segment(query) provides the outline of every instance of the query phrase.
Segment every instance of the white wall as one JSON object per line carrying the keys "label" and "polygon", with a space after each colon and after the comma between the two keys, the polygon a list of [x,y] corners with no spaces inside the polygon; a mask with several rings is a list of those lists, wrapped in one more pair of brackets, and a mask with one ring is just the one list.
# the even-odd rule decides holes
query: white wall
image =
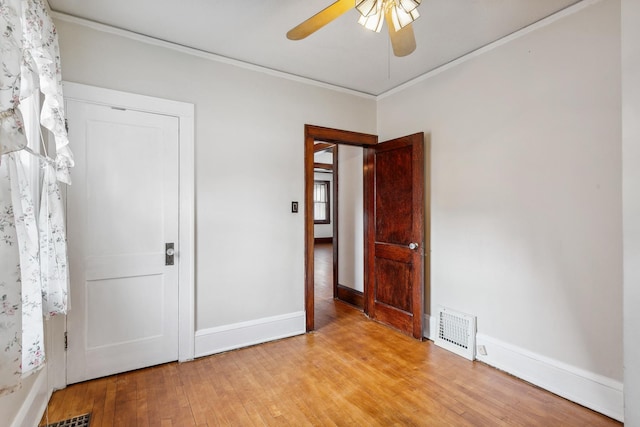
{"label": "white wall", "polygon": [[622,0],[622,130],[623,152],[623,204],[624,226],[624,377],[625,403],[625,424],[629,426],[640,426],[640,342],[639,338],[640,321],[640,111],[640,3],[636,0]]}
{"label": "white wall", "polygon": [[314,162],[319,163],[333,164],[333,153],[330,151],[322,151],[314,153]]}
{"label": "white wall", "polygon": [[22,380],[21,388],[13,393],[0,397],[0,419],[5,423],[0,425],[13,427],[34,426],[39,423],[53,390],[65,387],[64,368],[64,353],[63,336],[59,332],[64,325],[64,316],[54,316],[45,322],[45,347],[47,362],[43,368]]}
{"label": "white wall", "polygon": [[338,241],[339,247],[338,255],[339,261],[338,284],[363,292],[364,288],[364,241],[363,204],[363,148],[340,144],[338,151],[339,189],[338,193],[339,203]]}
{"label": "white wall", "polygon": [[196,329],[201,330],[304,311],[304,207],[297,215],[290,212],[290,201],[304,201],[304,123],[367,132],[375,131],[375,100],[290,80],[144,43],[57,19],[56,24],[59,32],[64,80],[193,103],[195,103],[196,127]]}
{"label": "white wall", "polygon": [[378,133],[381,140],[421,131],[431,135],[431,313],[440,305],[478,316],[478,333],[503,348],[539,358],[549,365],[613,389],[621,401],[622,359],[622,289],[620,27],[620,1],[607,0],[588,5],[576,12],[425,79],[415,85],[381,98],[378,104]]}

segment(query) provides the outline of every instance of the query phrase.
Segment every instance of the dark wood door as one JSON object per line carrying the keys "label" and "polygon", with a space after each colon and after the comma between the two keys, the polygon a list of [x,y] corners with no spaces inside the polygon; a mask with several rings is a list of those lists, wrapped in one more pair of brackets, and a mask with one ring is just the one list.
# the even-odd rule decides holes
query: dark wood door
{"label": "dark wood door", "polygon": [[370,317],[393,327],[420,340],[423,336],[424,270],[424,133],[418,133],[378,144],[365,150],[365,216],[366,226],[365,261],[365,282],[368,288],[365,292],[367,299],[365,309]]}

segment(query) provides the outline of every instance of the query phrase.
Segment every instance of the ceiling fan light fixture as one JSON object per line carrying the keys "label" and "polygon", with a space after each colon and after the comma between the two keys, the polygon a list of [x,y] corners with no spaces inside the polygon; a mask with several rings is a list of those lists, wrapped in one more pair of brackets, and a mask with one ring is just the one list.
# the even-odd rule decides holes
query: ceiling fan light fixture
{"label": "ceiling fan light fixture", "polygon": [[368,17],[372,15],[372,14],[376,14],[378,10],[382,8],[383,0],[356,0],[355,6],[359,13],[364,17]]}
{"label": "ceiling fan light fixture", "polygon": [[393,26],[394,30],[398,31],[414,21],[420,16],[416,8],[421,4],[421,0],[356,0],[355,7],[361,15],[358,22],[366,28],[376,32],[380,32],[385,14],[385,10],[388,10],[391,22],[387,22],[387,25]]}
{"label": "ceiling fan light fixture", "polygon": [[395,0],[395,3],[400,7],[406,12],[409,13],[411,12],[419,6],[422,0]]}
{"label": "ceiling fan light fixture", "polygon": [[419,13],[415,7],[409,12],[402,7],[397,5],[391,6],[391,19],[392,23],[387,24],[392,24],[395,30],[398,31],[414,21],[420,16]]}
{"label": "ceiling fan light fixture", "polygon": [[386,21],[392,48],[395,56],[402,57],[411,54],[416,48],[415,37],[411,23],[420,16],[416,8],[421,4],[421,0],[335,0],[333,3],[287,32],[287,38],[291,40],[301,40],[354,8],[358,10],[360,15],[358,23],[370,30],[380,32],[384,21]]}
{"label": "ceiling fan light fixture", "polygon": [[359,18],[358,23],[362,25],[369,30],[377,32],[380,32],[383,24],[383,13],[378,13],[368,17],[362,16]]}
{"label": "ceiling fan light fixture", "polygon": [[380,32],[384,19],[384,0],[362,0],[356,3],[356,9],[362,14],[357,22],[372,31]]}

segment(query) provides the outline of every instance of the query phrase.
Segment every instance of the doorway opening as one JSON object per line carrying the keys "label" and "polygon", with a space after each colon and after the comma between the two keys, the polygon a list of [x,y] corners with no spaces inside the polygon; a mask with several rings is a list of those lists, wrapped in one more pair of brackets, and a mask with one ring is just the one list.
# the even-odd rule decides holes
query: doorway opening
{"label": "doorway opening", "polygon": [[[426,216],[428,202],[425,196],[426,165],[428,152],[425,148],[425,136],[422,132],[378,143],[378,136],[305,125],[305,310],[307,331],[314,331],[314,305],[315,301],[314,266],[314,160],[315,146],[318,141],[347,148],[362,147],[361,163],[354,163],[348,170],[362,176],[362,204],[353,213],[361,217],[361,225],[352,224],[350,228],[355,232],[362,230],[361,239],[344,239],[362,247],[363,273],[360,282],[363,288],[362,295],[364,313],[371,318],[418,339],[424,336],[425,276],[429,268],[429,240]],[[340,290],[346,291],[347,296],[354,293],[335,284],[334,297],[340,298]],[[340,265],[353,264],[340,258]],[[340,231],[334,237],[344,238]],[[341,245],[336,252],[341,252]]]}
{"label": "doorway opening", "polygon": [[[310,125],[305,125],[305,293],[306,331],[312,331],[315,327],[315,258],[315,237],[314,190],[315,180],[314,173],[317,167],[322,170],[322,165],[317,165],[315,154],[323,150],[331,149],[333,153],[333,162],[332,191],[334,195],[338,194],[339,182],[337,154],[340,150],[340,146],[365,147],[377,144],[378,140],[377,136],[368,134],[326,128]],[[338,285],[338,241],[339,237],[338,224],[338,197],[334,197],[331,209],[333,218],[331,242],[332,248],[333,273],[332,277],[333,297],[348,301],[358,294]],[[363,174],[364,170],[361,165],[358,173]],[[328,254],[324,253],[326,260]],[[363,304],[365,298],[361,297]],[[325,247],[325,251],[329,249]]]}

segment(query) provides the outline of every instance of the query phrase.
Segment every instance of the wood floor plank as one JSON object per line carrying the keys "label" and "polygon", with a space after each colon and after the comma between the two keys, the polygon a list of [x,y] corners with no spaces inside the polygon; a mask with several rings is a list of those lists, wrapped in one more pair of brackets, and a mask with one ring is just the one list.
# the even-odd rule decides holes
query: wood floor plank
{"label": "wood floor plank", "polygon": [[102,418],[100,424],[96,423],[98,426],[107,427],[115,425],[114,421],[116,405],[116,396],[117,384],[118,376],[110,378],[112,379],[106,383],[106,387],[104,401],[98,403],[103,403],[97,407],[98,413]]}
{"label": "wood floor plank", "polygon": [[[478,362],[471,362],[436,346],[430,341],[419,342],[368,319],[354,307],[333,299],[331,270],[316,275],[316,332],[203,358],[187,363],[171,363],[70,386],[53,394],[48,407],[48,421],[53,422],[92,411],[92,427],[159,426],[373,426],[622,426],[618,422]],[[320,245],[315,253],[324,260],[316,264],[331,269],[331,245]]]}

